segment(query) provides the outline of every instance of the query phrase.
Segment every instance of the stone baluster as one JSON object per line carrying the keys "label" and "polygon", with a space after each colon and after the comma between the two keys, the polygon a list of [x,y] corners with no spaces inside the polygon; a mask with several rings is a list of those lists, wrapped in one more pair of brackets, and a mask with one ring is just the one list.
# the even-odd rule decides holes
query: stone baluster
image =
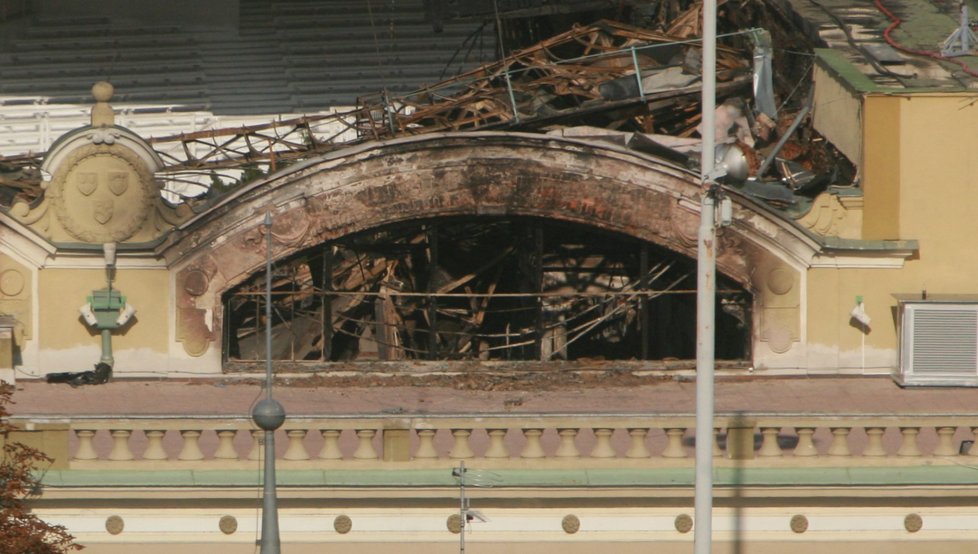
{"label": "stone baluster", "polygon": [[902,435],[902,439],[901,444],[896,455],[903,457],[911,457],[922,456],[917,443],[920,427],[900,427],[900,431]]}
{"label": "stone baluster", "polygon": [[344,458],[342,452],[339,446],[339,438],[341,434],[341,430],[331,429],[321,429],[320,433],[323,439],[323,444],[318,455],[318,459],[337,460]]}
{"label": "stone baluster", "polygon": [[451,432],[454,438],[454,444],[449,454],[449,458],[454,459],[469,459],[474,457],[474,454],[470,447],[469,440],[471,433],[471,429],[453,429]]}
{"label": "stone baluster", "polygon": [[178,459],[184,461],[194,461],[203,460],[205,456],[201,450],[199,444],[199,439],[201,435],[201,430],[181,430],[180,433],[183,439],[183,445],[181,451],[178,456]]}
{"label": "stone baluster", "polygon": [[237,431],[233,429],[220,429],[215,432],[218,438],[218,446],[213,455],[215,459],[237,459],[238,455],[233,443]]}
{"label": "stone baluster", "polygon": [[938,442],[933,452],[933,455],[938,456],[953,456],[958,454],[958,450],[954,448],[953,436],[957,429],[954,427],[937,427],[936,432],[938,436]]}
{"label": "stone baluster", "polygon": [[264,431],[259,429],[255,429],[251,431],[252,441],[251,448],[247,457],[248,460],[260,460],[263,454],[264,436]]}
{"label": "stone baluster", "polygon": [[646,445],[646,439],[649,432],[649,428],[629,428],[628,433],[630,437],[630,443],[625,455],[626,458],[650,458],[651,454]]}
{"label": "stone baluster", "polygon": [[437,459],[438,455],[433,442],[437,431],[433,429],[419,429],[417,432],[419,443],[417,450],[414,456],[415,459]]}
{"label": "stone baluster", "polygon": [[488,429],[487,432],[489,439],[489,444],[484,456],[486,458],[497,459],[510,457],[505,443],[506,429]]}
{"label": "stone baluster", "polygon": [[358,445],[353,455],[353,459],[366,460],[373,460],[379,457],[373,445],[373,439],[376,434],[376,430],[372,429],[357,429],[356,433],[358,440]]}
{"label": "stone baluster", "polygon": [[559,443],[555,453],[555,457],[560,458],[580,458],[580,453],[576,444],[576,438],[579,432],[577,428],[558,428]]}
{"label": "stone baluster", "polygon": [[665,432],[667,439],[666,445],[661,455],[663,458],[686,458],[687,454],[682,442],[686,429],[684,428],[665,428]]}
{"label": "stone baluster", "polygon": [[866,427],[865,432],[867,436],[867,443],[862,455],[868,457],[879,457],[886,456],[886,452],[883,443],[883,436],[885,432],[885,427]]}
{"label": "stone baluster", "polygon": [[795,431],[798,437],[798,441],[792,455],[796,457],[810,457],[817,456],[818,453],[813,441],[813,435],[815,431],[815,428],[809,427],[796,427]]}
{"label": "stone baluster", "polygon": [[593,458],[613,458],[617,455],[611,445],[610,439],[613,434],[614,430],[609,428],[596,428],[592,430],[595,436],[595,443],[590,455]]}
{"label": "stone baluster", "polygon": [[283,459],[295,461],[302,460],[309,460],[310,458],[304,442],[307,432],[305,429],[288,429],[286,433],[288,440],[288,447],[283,455]]}
{"label": "stone baluster", "polygon": [[73,459],[78,460],[94,460],[98,458],[97,452],[94,450],[93,439],[96,433],[96,430],[75,430],[75,434],[78,440],[77,447]]}
{"label": "stone baluster", "polygon": [[545,453],[542,447],[541,440],[543,429],[537,428],[523,429],[524,436],[527,440],[521,455],[522,458],[529,458],[533,459],[545,457]]}
{"label": "stone baluster", "polygon": [[769,427],[761,426],[760,431],[762,438],[761,446],[756,454],[760,457],[783,457],[783,451],[779,444],[778,439],[781,430],[780,427]]}
{"label": "stone baluster", "polygon": [[110,432],[113,439],[113,447],[108,457],[109,460],[118,461],[126,461],[133,460],[134,457],[129,445],[129,439],[132,433],[131,430],[115,429]]}
{"label": "stone baluster", "polygon": [[145,430],[144,434],[147,440],[147,446],[142,457],[145,460],[167,460],[167,455],[163,447],[163,439],[165,435],[165,430]]}
{"label": "stone baluster", "polygon": [[833,427],[830,429],[833,436],[832,441],[827,452],[828,456],[843,457],[852,456],[849,448],[848,439],[851,429],[848,427]]}

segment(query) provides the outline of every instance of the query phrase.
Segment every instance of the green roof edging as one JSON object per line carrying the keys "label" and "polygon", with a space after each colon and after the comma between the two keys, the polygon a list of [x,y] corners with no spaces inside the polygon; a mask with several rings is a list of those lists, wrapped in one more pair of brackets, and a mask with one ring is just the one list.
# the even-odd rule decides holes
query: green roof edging
{"label": "green roof edging", "polygon": [[[978,485],[978,475],[972,468],[957,466],[920,466],[914,467],[743,468],[714,467],[714,482],[717,487],[749,486],[754,487],[869,486]],[[495,488],[518,487],[584,488],[591,487],[691,487],[694,483],[693,468],[625,469],[573,469],[539,470],[487,469],[470,468],[470,482]],[[260,483],[259,471],[224,471],[192,470],[157,471],[117,470],[52,470],[43,475],[43,486],[55,488],[100,487],[257,487]],[[278,470],[278,485],[285,487],[455,487],[458,482],[452,477],[450,466],[442,469],[312,470]]]}
{"label": "green roof edging", "polygon": [[913,93],[962,92],[969,91],[966,87],[959,86],[947,87],[890,87],[878,85],[868,77],[857,67],[844,56],[840,51],[828,48],[815,48],[814,52],[817,64],[841,81],[847,88],[856,93],[906,94]]}
{"label": "green roof edging", "polygon": [[881,92],[883,89],[864,74],[839,52],[835,50],[826,48],[814,49],[817,64],[838,79],[851,90],[858,93]]}

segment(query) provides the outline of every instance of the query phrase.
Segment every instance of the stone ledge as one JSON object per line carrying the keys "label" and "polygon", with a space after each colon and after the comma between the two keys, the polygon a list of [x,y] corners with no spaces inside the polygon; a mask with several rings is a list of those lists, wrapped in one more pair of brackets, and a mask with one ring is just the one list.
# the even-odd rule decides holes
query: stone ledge
{"label": "stone ledge", "polygon": [[[916,467],[752,468],[723,467],[714,469],[714,484],[719,489],[769,487],[789,488],[830,487],[944,487],[974,486],[975,470],[970,467],[953,465]],[[607,488],[632,488],[639,489],[688,488],[693,486],[693,468],[629,469],[550,470],[485,470],[480,478],[491,489],[532,488],[598,489]],[[257,487],[260,483],[260,470],[253,471],[221,471],[181,470],[163,471],[51,470],[42,475],[45,488],[80,488],[128,487],[139,488],[188,487]],[[392,469],[364,470],[287,470],[278,472],[279,485],[284,489],[309,487],[348,488],[457,488],[457,481],[451,476],[450,465],[443,469],[406,470]],[[474,480],[478,469],[470,468]]]}

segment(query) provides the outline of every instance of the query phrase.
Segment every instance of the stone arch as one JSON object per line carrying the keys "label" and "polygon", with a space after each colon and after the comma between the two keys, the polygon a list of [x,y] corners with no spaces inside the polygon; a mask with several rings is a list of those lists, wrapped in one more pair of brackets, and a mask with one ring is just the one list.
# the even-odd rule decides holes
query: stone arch
{"label": "stone arch", "polygon": [[[351,147],[293,167],[240,189],[178,228],[158,250],[175,271],[176,337],[190,356],[204,355],[221,330],[220,296],[262,267],[265,259],[264,213],[271,212],[274,259],[282,258],[319,243],[375,227],[407,220],[466,215],[508,215],[533,216],[584,224],[626,234],[695,258],[700,190],[697,177],[685,169],[647,155],[603,143],[532,134],[477,132],[427,135]],[[718,234],[718,269],[755,294],[755,340],[767,343],[772,354],[785,354],[802,336],[803,270],[818,250],[816,241],[777,215],[734,192],[734,223]]]}

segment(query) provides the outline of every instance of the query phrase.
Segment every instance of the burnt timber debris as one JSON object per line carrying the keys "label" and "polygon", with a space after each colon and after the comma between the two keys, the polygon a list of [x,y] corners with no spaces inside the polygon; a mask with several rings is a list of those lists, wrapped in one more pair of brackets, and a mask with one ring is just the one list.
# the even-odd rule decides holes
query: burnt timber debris
{"label": "burnt timber debris", "polygon": [[[693,320],[682,315],[695,305],[695,272],[692,262],[655,245],[577,225],[527,218],[487,218],[431,221],[389,227],[329,242],[277,263],[273,278],[273,359],[293,362],[442,360],[509,361],[691,359]],[[258,275],[225,295],[227,361],[231,363],[264,360],[264,275]],[[718,347],[721,359],[742,360],[749,354],[751,294],[721,276],[718,324],[722,338]]]}

